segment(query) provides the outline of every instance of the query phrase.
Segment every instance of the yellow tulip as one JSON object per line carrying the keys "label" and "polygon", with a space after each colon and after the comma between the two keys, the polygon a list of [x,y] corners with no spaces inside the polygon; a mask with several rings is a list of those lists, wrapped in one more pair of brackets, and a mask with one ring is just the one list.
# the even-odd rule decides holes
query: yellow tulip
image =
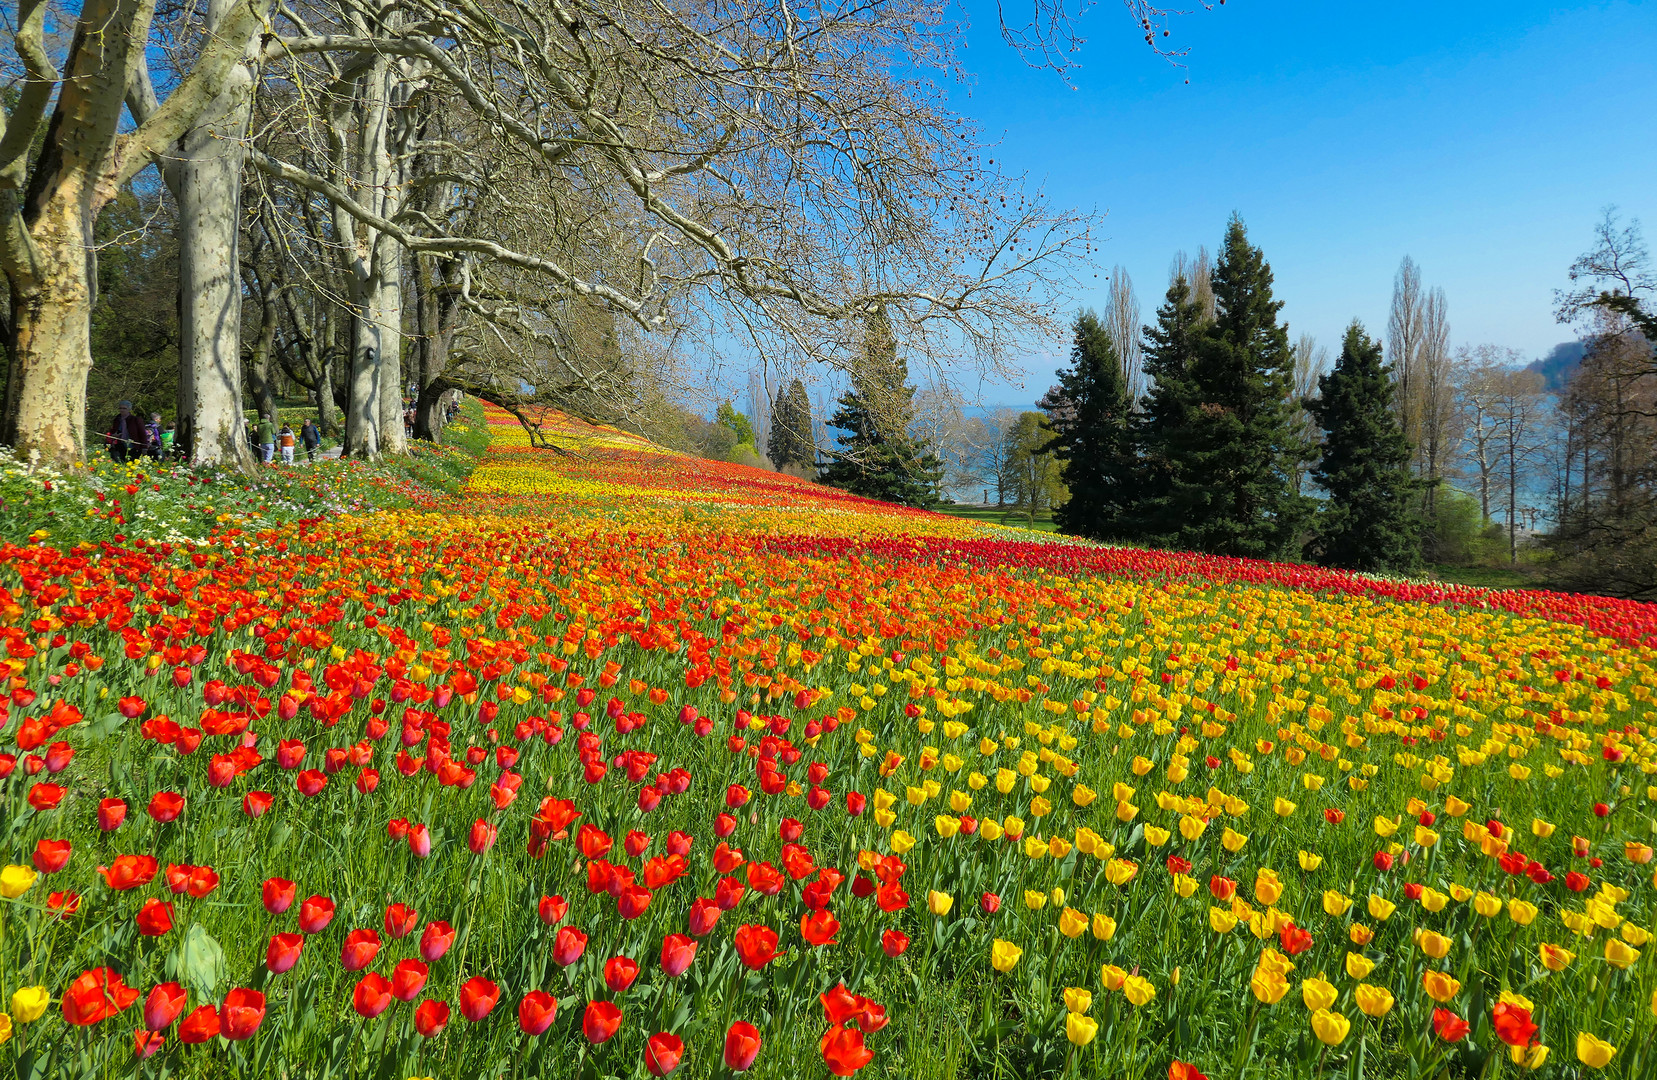
{"label": "yellow tulip", "polygon": [[969,787],[976,791],[981,790],[988,784],[988,779],[984,774],[974,771],[969,773],[968,782]]}
{"label": "yellow tulip", "polygon": [[1064,990],[1063,997],[1067,1011],[1071,1013],[1085,1013],[1089,1011],[1091,1006],[1091,991],[1085,988],[1077,987],[1069,987]]}
{"label": "yellow tulip", "polygon": [[1135,877],[1138,871],[1138,865],[1127,860],[1113,859],[1106,864],[1105,875],[1107,879],[1111,884],[1119,886],[1125,885]]}
{"label": "yellow tulip", "polygon": [[1541,1068],[1548,1058],[1550,1048],[1541,1044],[1536,1044],[1529,1047],[1509,1046],[1509,1056],[1514,1064],[1526,1069],[1533,1070]]}
{"label": "yellow tulip", "polygon": [[1228,827],[1223,830],[1221,839],[1222,845],[1229,852],[1236,853],[1245,845],[1248,839],[1247,835],[1238,833]]}
{"label": "yellow tulip", "polygon": [[1059,927],[1063,935],[1073,939],[1078,937],[1088,929],[1089,921],[1085,914],[1073,908],[1066,908],[1062,911],[1059,921]]}
{"label": "yellow tulip", "polygon": [[1010,814],[1002,823],[1002,827],[1008,837],[1015,840],[1023,836],[1025,824],[1022,819]]}
{"label": "yellow tulip", "polygon": [[1181,835],[1188,841],[1193,842],[1200,838],[1207,826],[1207,820],[1190,815],[1185,815],[1180,818],[1178,825]]}
{"label": "yellow tulip", "polygon": [[1214,932],[1222,934],[1230,932],[1238,923],[1238,916],[1220,908],[1209,906],[1209,920],[1211,928]]}
{"label": "yellow tulip", "polygon": [[1452,883],[1449,888],[1452,898],[1459,903],[1463,903],[1469,900],[1473,894],[1472,890],[1458,883]]}
{"label": "yellow tulip", "polygon": [[1345,968],[1349,977],[1360,980],[1366,978],[1374,968],[1374,963],[1362,954],[1349,952],[1345,956]]}
{"label": "yellow tulip", "polygon": [[1116,807],[1115,814],[1118,821],[1126,823],[1132,821],[1139,814],[1139,807],[1129,802],[1119,802]]}
{"label": "yellow tulip", "polygon": [[961,824],[960,819],[939,814],[934,820],[935,830],[941,838],[951,838],[958,834]]}
{"label": "yellow tulip", "polygon": [[1534,818],[1531,824],[1531,829],[1534,835],[1540,838],[1546,839],[1552,835],[1556,829],[1555,825],[1539,818]]}
{"label": "yellow tulip", "polygon": [[1626,922],[1622,924],[1621,933],[1622,937],[1631,945],[1638,947],[1644,946],[1651,937],[1651,932],[1630,922]]}
{"label": "yellow tulip", "polygon": [[1386,921],[1396,909],[1396,904],[1372,893],[1367,899],[1367,909],[1370,916],[1380,921]]}
{"label": "yellow tulip", "polygon": [[1420,899],[1421,906],[1429,912],[1436,913],[1442,910],[1447,904],[1449,899],[1447,895],[1429,887],[1424,887]]}
{"label": "yellow tulip", "polygon": [[980,833],[985,840],[992,841],[1000,839],[1003,835],[1003,831],[1000,825],[992,819],[985,819],[980,826]]}
{"label": "yellow tulip", "polygon": [[1098,1033],[1098,1023],[1085,1015],[1075,1012],[1069,1012],[1066,1018],[1066,1034],[1068,1041],[1077,1046],[1084,1046],[1092,1042]]}
{"label": "yellow tulip", "polygon": [[891,847],[893,852],[900,855],[906,853],[913,848],[916,842],[915,838],[902,829],[893,832],[891,839]]}
{"label": "yellow tulip", "polygon": [[1429,969],[1423,975],[1423,986],[1427,994],[1434,1000],[1442,1004],[1452,999],[1460,992],[1461,984],[1447,973]]}
{"label": "yellow tulip", "polygon": [[889,809],[895,804],[896,798],[895,794],[884,789],[877,789],[873,794],[873,798],[874,804],[877,810]]}
{"label": "yellow tulip", "polygon": [[1072,802],[1079,807],[1088,807],[1097,797],[1097,793],[1085,785],[1077,784],[1073,790],[1072,795]]}
{"label": "yellow tulip", "polygon": [[1148,845],[1154,847],[1160,847],[1166,844],[1171,837],[1170,830],[1154,826],[1146,826],[1143,833],[1143,837]]}
{"label": "yellow tulip", "polygon": [[1135,975],[1130,975],[1124,980],[1122,988],[1125,997],[1135,1006],[1142,1006],[1154,999],[1156,991],[1153,985],[1145,978]]}
{"label": "yellow tulip", "polygon": [[1399,826],[1400,822],[1395,819],[1377,817],[1373,823],[1374,832],[1382,838],[1393,836]]}
{"label": "yellow tulip", "polygon": [[1051,802],[1041,795],[1036,795],[1031,802],[1030,811],[1033,816],[1038,818],[1046,816],[1051,813],[1052,807]]}
{"label": "yellow tulip", "polygon": [[1101,835],[1086,827],[1081,827],[1076,831],[1075,844],[1076,849],[1084,854],[1096,854],[1103,841]]}
{"label": "yellow tulip", "polygon": [[1253,889],[1256,900],[1261,903],[1268,905],[1275,904],[1282,894],[1282,887],[1274,872],[1262,869],[1257,875]]}
{"label": "yellow tulip", "polygon": [[1493,917],[1502,910],[1502,901],[1497,897],[1480,890],[1473,898],[1473,905],[1478,914],[1487,918]]}
{"label": "yellow tulip", "polygon": [[1172,883],[1177,894],[1183,898],[1187,898],[1194,894],[1198,887],[1198,882],[1190,876],[1185,874],[1173,874]]}
{"label": "yellow tulip", "polygon": [[13,1032],[13,1026],[10,1016],[0,1012],[0,1045],[2,1045],[10,1039]]}
{"label": "yellow tulip", "polygon": [[1576,1053],[1579,1061],[1593,1069],[1602,1069],[1608,1064],[1616,1053],[1616,1048],[1610,1043],[1585,1032],[1579,1032],[1576,1041]]}
{"label": "yellow tulip", "polygon": [[1136,788],[1119,781],[1112,785],[1112,797],[1119,802],[1130,802],[1136,793]]}
{"label": "yellow tulip", "polygon": [[1273,807],[1274,813],[1281,817],[1287,817],[1293,814],[1297,808],[1297,804],[1280,796],[1274,798]]}
{"label": "yellow tulip", "polygon": [[1103,913],[1095,913],[1091,922],[1092,934],[1098,940],[1107,941],[1113,938],[1117,929],[1117,924],[1114,919]]}
{"label": "yellow tulip", "polygon": [[1466,814],[1471,805],[1452,795],[1446,797],[1445,808],[1447,815],[1454,817],[1460,817]]}
{"label": "yellow tulip", "polygon": [[1321,865],[1323,861],[1323,856],[1309,853],[1304,850],[1300,850],[1297,855],[1299,865],[1303,871],[1310,872],[1316,871]]}
{"label": "yellow tulip", "polygon": [[1117,965],[1104,965],[1101,969],[1101,982],[1106,990],[1113,991],[1122,989],[1128,973]]}
{"label": "yellow tulip", "polygon": [[1267,947],[1262,952],[1257,961],[1257,969],[1270,971],[1285,976],[1295,969],[1295,964],[1284,955],[1273,948]]}
{"label": "yellow tulip", "polygon": [[1338,994],[1337,987],[1320,977],[1302,979],[1301,986],[1303,1000],[1308,1010],[1315,1012],[1322,1009],[1327,1009],[1335,1000]]}
{"label": "yellow tulip", "polygon": [[1354,990],[1354,997],[1359,1009],[1367,1015],[1377,1018],[1385,1016],[1394,1006],[1394,996],[1387,988],[1361,982]]}
{"label": "yellow tulip", "polygon": [[992,944],[991,955],[991,962],[995,970],[1005,973],[1011,971],[1018,963],[1022,955],[1022,949],[1012,943],[997,938]]}
{"label": "yellow tulip", "polygon": [[1535,919],[1538,913],[1538,908],[1534,904],[1511,898],[1506,905],[1510,919],[1522,926],[1529,926]]}
{"label": "yellow tulip", "polygon": [[1343,915],[1351,906],[1353,901],[1336,890],[1325,890],[1322,896],[1322,904],[1326,914],[1336,917]]}
{"label": "yellow tulip", "polygon": [[39,875],[35,870],[27,866],[12,864],[0,869],[0,895],[8,899],[16,899],[29,889]]}
{"label": "yellow tulip", "polygon": [[995,782],[997,790],[1002,794],[1009,794],[1017,782],[1018,774],[1012,770],[1000,767],[997,771]]}
{"label": "yellow tulip", "polygon": [[1025,837],[1023,846],[1026,857],[1033,859],[1041,859],[1048,854],[1049,846],[1047,842],[1036,836]]}
{"label": "yellow tulip", "polygon": [[50,1001],[49,994],[45,986],[36,986],[20,988],[11,996],[11,1014],[18,1023],[31,1023],[39,1019],[45,1012]]}
{"label": "yellow tulip", "polygon": [[1047,854],[1054,859],[1064,859],[1072,849],[1070,842],[1060,837],[1055,836],[1049,840],[1047,847]]}
{"label": "yellow tulip", "polygon": [[1609,938],[1605,942],[1604,957],[1609,963],[1620,970],[1625,970],[1640,958],[1640,952],[1619,939]]}
{"label": "yellow tulip", "polygon": [[1339,1044],[1347,1035],[1350,1029],[1350,1021],[1342,1015],[1322,1008],[1312,1014],[1311,1023],[1314,1033],[1320,1041],[1331,1046]]}
{"label": "yellow tulip", "polygon": [[1420,934],[1417,943],[1423,952],[1433,959],[1443,959],[1448,953],[1452,943],[1450,938],[1431,930],[1426,930]]}
{"label": "yellow tulip", "polygon": [[1250,988],[1255,997],[1263,1004],[1277,1004],[1288,992],[1288,984],[1282,975],[1272,971],[1257,968],[1250,981]]}
{"label": "yellow tulip", "polygon": [[1051,891],[1050,896],[1051,902],[1056,906],[1063,906],[1066,901],[1066,891],[1061,887],[1054,887]]}
{"label": "yellow tulip", "polygon": [[1555,945],[1544,943],[1538,946],[1539,955],[1542,962],[1547,969],[1556,972],[1565,970],[1575,959],[1576,953]]}
{"label": "yellow tulip", "polygon": [[1039,890],[1024,890],[1024,901],[1030,910],[1040,910],[1046,905],[1048,898],[1046,892]]}
{"label": "yellow tulip", "polygon": [[927,899],[929,911],[936,916],[942,917],[948,914],[953,904],[953,896],[934,890],[929,890]]}
{"label": "yellow tulip", "polygon": [[1143,756],[1136,756],[1130,766],[1135,775],[1140,776],[1144,776],[1155,766],[1155,762]]}

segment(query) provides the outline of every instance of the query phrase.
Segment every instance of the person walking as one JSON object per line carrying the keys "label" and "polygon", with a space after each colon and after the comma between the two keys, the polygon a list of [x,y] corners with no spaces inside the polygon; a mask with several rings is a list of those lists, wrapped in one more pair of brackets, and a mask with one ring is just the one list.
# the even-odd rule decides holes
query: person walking
{"label": "person walking", "polygon": [[121,464],[136,459],[148,441],[142,420],[133,413],[131,400],[123,400],[118,403],[118,412],[104,436],[113,460]]}
{"label": "person walking", "polygon": [[308,418],[301,428],[300,437],[307,454],[309,462],[314,463],[321,443],[321,434],[315,423]]}
{"label": "person walking", "polygon": [[161,430],[161,452],[164,459],[174,459],[176,452],[176,433],[175,426],[170,422]]}
{"label": "person walking", "polygon": [[283,464],[289,466],[294,464],[296,441],[296,436],[288,423],[284,422],[278,434],[278,440]]}
{"label": "person walking", "polygon": [[275,445],[275,428],[272,418],[268,416],[262,416],[257,426],[256,439],[260,449],[262,463],[271,463],[274,457]]}
{"label": "person walking", "polygon": [[159,461],[161,457],[161,413],[152,413],[151,420],[145,427],[146,440],[145,453],[153,460]]}

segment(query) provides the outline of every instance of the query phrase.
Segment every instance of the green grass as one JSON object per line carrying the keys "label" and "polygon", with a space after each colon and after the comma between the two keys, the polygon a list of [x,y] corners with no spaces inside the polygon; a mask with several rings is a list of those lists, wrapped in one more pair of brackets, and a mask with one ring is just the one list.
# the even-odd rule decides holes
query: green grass
{"label": "green grass", "polygon": [[1496,589],[1515,589],[1536,588],[1542,585],[1535,572],[1525,567],[1465,567],[1436,564],[1429,568],[1430,576],[1439,581],[1453,584]]}
{"label": "green grass", "polygon": [[978,521],[1045,532],[1058,532],[1050,511],[1038,511],[1032,520],[1022,509],[1010,508],[1004,509],[966,504],[944,504],[936,508],[939,512],[952,516]]}

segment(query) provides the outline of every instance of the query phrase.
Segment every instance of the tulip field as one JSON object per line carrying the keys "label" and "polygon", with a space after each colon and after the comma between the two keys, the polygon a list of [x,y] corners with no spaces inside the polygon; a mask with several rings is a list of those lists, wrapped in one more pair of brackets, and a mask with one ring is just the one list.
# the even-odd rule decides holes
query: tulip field
{"label": "tulip field", "polygon": [[1297,566],[1093,546],[873,502],[774,473],[680,456],[620,432],[550,416],[539,448],[505,412],[489,411],[491,440],[460,495],[196,538],[131,535],[54,547],[44,535],[0,546],[0,808],[0,1063],[20,1077],[809,1077],[1434,1078],[1657,1077],[1657,607],[1603,599],[1374,579]]}

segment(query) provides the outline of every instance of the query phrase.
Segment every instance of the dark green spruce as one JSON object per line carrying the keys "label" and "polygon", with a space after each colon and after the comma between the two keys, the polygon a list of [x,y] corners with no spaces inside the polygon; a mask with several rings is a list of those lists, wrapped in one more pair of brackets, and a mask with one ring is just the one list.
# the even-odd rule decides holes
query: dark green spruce
{"label": "dark green spruce", "polygon": [[1092,310],[1079,313],[1074,322],[1070,367],[1056,372],[1059,382],[1041,401],[1053,437],[1043,450],[1060,458],[1062,479],[1070,498],[1054,511],[1054,521],[1062,532],[1094,539],[1122,539],[1124,514],[1136,497],[1138,472],[1128,435],[1131,404],[1121,360],[1105,325]]}
{"label": "dark green spruce", "polygon": [[1413,507],[1420,485],[1410,470],[1411,448],[1392,407],[1395,386],[1390,365],[1384,364],[1382,346],[1355,320],[1346,332],[1341,353],[1332,371],[1319,378],[1319,398],[1306,406],[1325,433],[1321,460],[1310,475],[1329,497],[1319,517],[1319,528],[1307,552],[1321,565],[1370,572],[1406,572],[1418,569],[1421,559],[1421,523]]}
{"label": "dark green spruce", "polygon": [[907,364],[901,357],[885,311],[877,307],[865,317],[863,351],[852,374],[851,388],[837,400],[839,407],[828,423],[847,433],[836,438],[838,448],[819,475],[821,482],[870,498],[919,507],[930,507],[938,501],[937,490],[942,474],[942,461],[910,433],[914,422],[914,388],[908,384]]}

